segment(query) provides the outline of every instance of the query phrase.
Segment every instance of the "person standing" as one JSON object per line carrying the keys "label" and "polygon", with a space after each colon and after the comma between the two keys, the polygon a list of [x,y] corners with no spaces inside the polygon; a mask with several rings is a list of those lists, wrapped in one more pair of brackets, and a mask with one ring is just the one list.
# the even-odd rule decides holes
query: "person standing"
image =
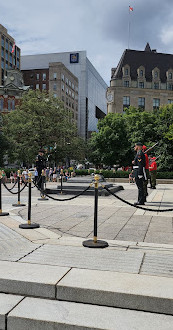
{"label": "person standing", "polygon": [[145,156],[145,160],[146,164],[145,167],[146,177],[146,181],[145,179],[143,183],[144,187],[144,200],[146,203],[146,199],[148,195],[147,187],[148,183],[148,179],[150,178],[149,171],[149,158],[146,151],[147,149],[148,148],[144,145],[143,144],[142,150]]}
{"label": "person standing", "polygon": [[136,184],[138,188],[138,201],[134,203],[134,206],[139,205],[144,205],[145,201],[144,192],[144,188],[143,183],[146,179],[145,166],[146,165],[145,156],[143,152],[142,151],[143,144],[139,142],[137,144],[136,142],[134,149],[137,153],[134,160],[133,164],[133,168],[135,179]]}
{"label": "person standing", "polygon": [[153,158],[149,158],[151,159],[151,163],[149,167],[150,178],[151,186],[150,188],[152,189],[156,189],[156,184],[157,168],[157,164],[155,160],[156,160],[156,157],[151,157]]}
{"label": "person standing", "polygon": [[37,184],[40,189],[41,189],[41,184],[42,182],[41,177],[42,171],[45,167],[44,152],[44,150],[42,149],[40,149],[37,156],[36,161],[36,168],[38,173],[38,177]]}

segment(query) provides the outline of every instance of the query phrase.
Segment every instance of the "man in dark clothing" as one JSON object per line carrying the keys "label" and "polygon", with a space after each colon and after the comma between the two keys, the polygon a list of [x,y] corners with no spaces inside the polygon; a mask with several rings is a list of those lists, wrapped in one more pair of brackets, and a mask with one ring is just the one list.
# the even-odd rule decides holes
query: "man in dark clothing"
{"label": "man in dark clothing", "polygon": [[41,187],[41,181],[42,183],[41,177],[42,171],[45,167],[44,152],[44,150],[40,149],[36,159],[36,168],[38,172],[38,178],[37,182],[38,182],[37,184],[40,189]]}
{"label": "man in dark clothing", "polygon": [[138,188],[138,201],[133,205],[144,205],[145,202],[144,191],[143,183],[146,178],[145,168],[146,162],[144,153],[142,151],[143,144],[139,142],[137,143],[136,143],[134,148],[137,153],[134,160],[133,165],[133,172],[135,177],[135,181]]}

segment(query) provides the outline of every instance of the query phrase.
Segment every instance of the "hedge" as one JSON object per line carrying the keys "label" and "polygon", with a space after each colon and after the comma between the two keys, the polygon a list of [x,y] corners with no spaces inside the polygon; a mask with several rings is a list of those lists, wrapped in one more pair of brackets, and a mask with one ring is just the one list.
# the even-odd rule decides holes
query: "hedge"
{"label": "hedge", "polygon": [[[88,175],[93,173],[97,174],[101,174],[106,178],[128,178],[129,176],[129,172],[127,171],[117,171],[115,172],[111,170],[96,170],[94,173],[94,170],[75,170],[76,175]],[[160,179],[173,179],[173,172],[157,172],[157,178]]]}

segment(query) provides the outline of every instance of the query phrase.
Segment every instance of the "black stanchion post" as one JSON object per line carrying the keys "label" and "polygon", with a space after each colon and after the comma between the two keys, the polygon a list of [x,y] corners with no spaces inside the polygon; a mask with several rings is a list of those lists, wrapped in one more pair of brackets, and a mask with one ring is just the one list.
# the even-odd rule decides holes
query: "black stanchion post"
{"label": "black stanchion post", "polygon": [[20,186],[21,182],[20,184],[21,180],[20,170],[18,170],[17,180],[18,182],[18,200],[17,204],[12,204],[12,206],[19,207],[26,206],[26,204],[21,204],[20,201]]}
{"label": "black stanchion post", "polygon": [[45,200],[43,201],[48,200],[49,200],[46,196],[45,194],[44,196],[43,190],[44,192],[45,178],[45,174],[44,170],[42,170],[41,179],[41,198],[38,198],[38,200],[43,200],[41,201]]}
{"label": "black stanchion post", "polygon": [[7,212],[2,212],[2,171],[0,171],[0,216],[6,216],[10,214]]}
{"label": "black stanchion post", "polygon": [[29,185],[28,192],[28,223],[26,224],[21,224],[20,223],[19,228],[26,229],[30,229],[39,228],[40,226],[41,225],[34,223],[35,224],[31,224],[31,186],[32,178],[31,180],[32,175],[30,172],[28,176],[29,177],[28,180]]}
{"label": "black stanchion post", "polygon": [[62,168],[60,173],[61,183],[61,194],[63,194],[63,173],[64,175],[63,170]]}
{"label": "black stanchion post", "polygon": [[97,228],[98,210],[98,191],[99,179],[100,179],[99,175],[95,175],[95,183],[94,181],[95,187],[95,193],[94,210],[94,235],[93,240],[87,240],[83,242],[83,246],[85,247],[92,248],[103,248],[108,247],[108,243],[105,241],[101,240],[97,240]]}

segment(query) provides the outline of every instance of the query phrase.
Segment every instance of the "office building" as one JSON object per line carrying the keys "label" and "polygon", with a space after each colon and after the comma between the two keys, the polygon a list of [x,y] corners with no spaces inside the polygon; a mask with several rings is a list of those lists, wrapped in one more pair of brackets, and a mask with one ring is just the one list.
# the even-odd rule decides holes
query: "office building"
{"label": "office building", "polygon": [[10,69],[16,69],[16,68],[20,70],[20,48],[15,45],[15,41],[13,37],[9,35],[6,28],[0,24],[0,51],[1,55],[0,60],[0,85],[4,85],[4,79],[7,75],[7,70]]}
{"label": "office building", "polygon": [[[51,67],[54,63],[63,63],[67,70],[73,74],[74,82],[75,86],[75,76],[78,80],[78,91],[72,88],[65,80],[64,88],[66,88],[75,94],[76,98],[79,98],[74,101],[78,102],[78,129],[79,133],[82,137],[86,139],[91,136],[91,132],[96,131],[97,129],[97,123],[99,118],[103,118],[107,112],[107,106],[106,95],[107,85],[103,79],[94,67],[87,57],[86,51],[80,51],[76,52],[68,52],[48,54],[31,55],[21,56],[21,69],[23,73],[30,71],[32,75],[33,70],[42,70],[49,69],[49,89],[53,90],[52,89],[54,84],[52,76],[50,78],[50,69],[54,71]],[[68,98],[69,94],[65,93],[64,97]],[[72,78],[70,78],[70,82],[72,83]],[[24,80],[26,85],[27,82]]]}

